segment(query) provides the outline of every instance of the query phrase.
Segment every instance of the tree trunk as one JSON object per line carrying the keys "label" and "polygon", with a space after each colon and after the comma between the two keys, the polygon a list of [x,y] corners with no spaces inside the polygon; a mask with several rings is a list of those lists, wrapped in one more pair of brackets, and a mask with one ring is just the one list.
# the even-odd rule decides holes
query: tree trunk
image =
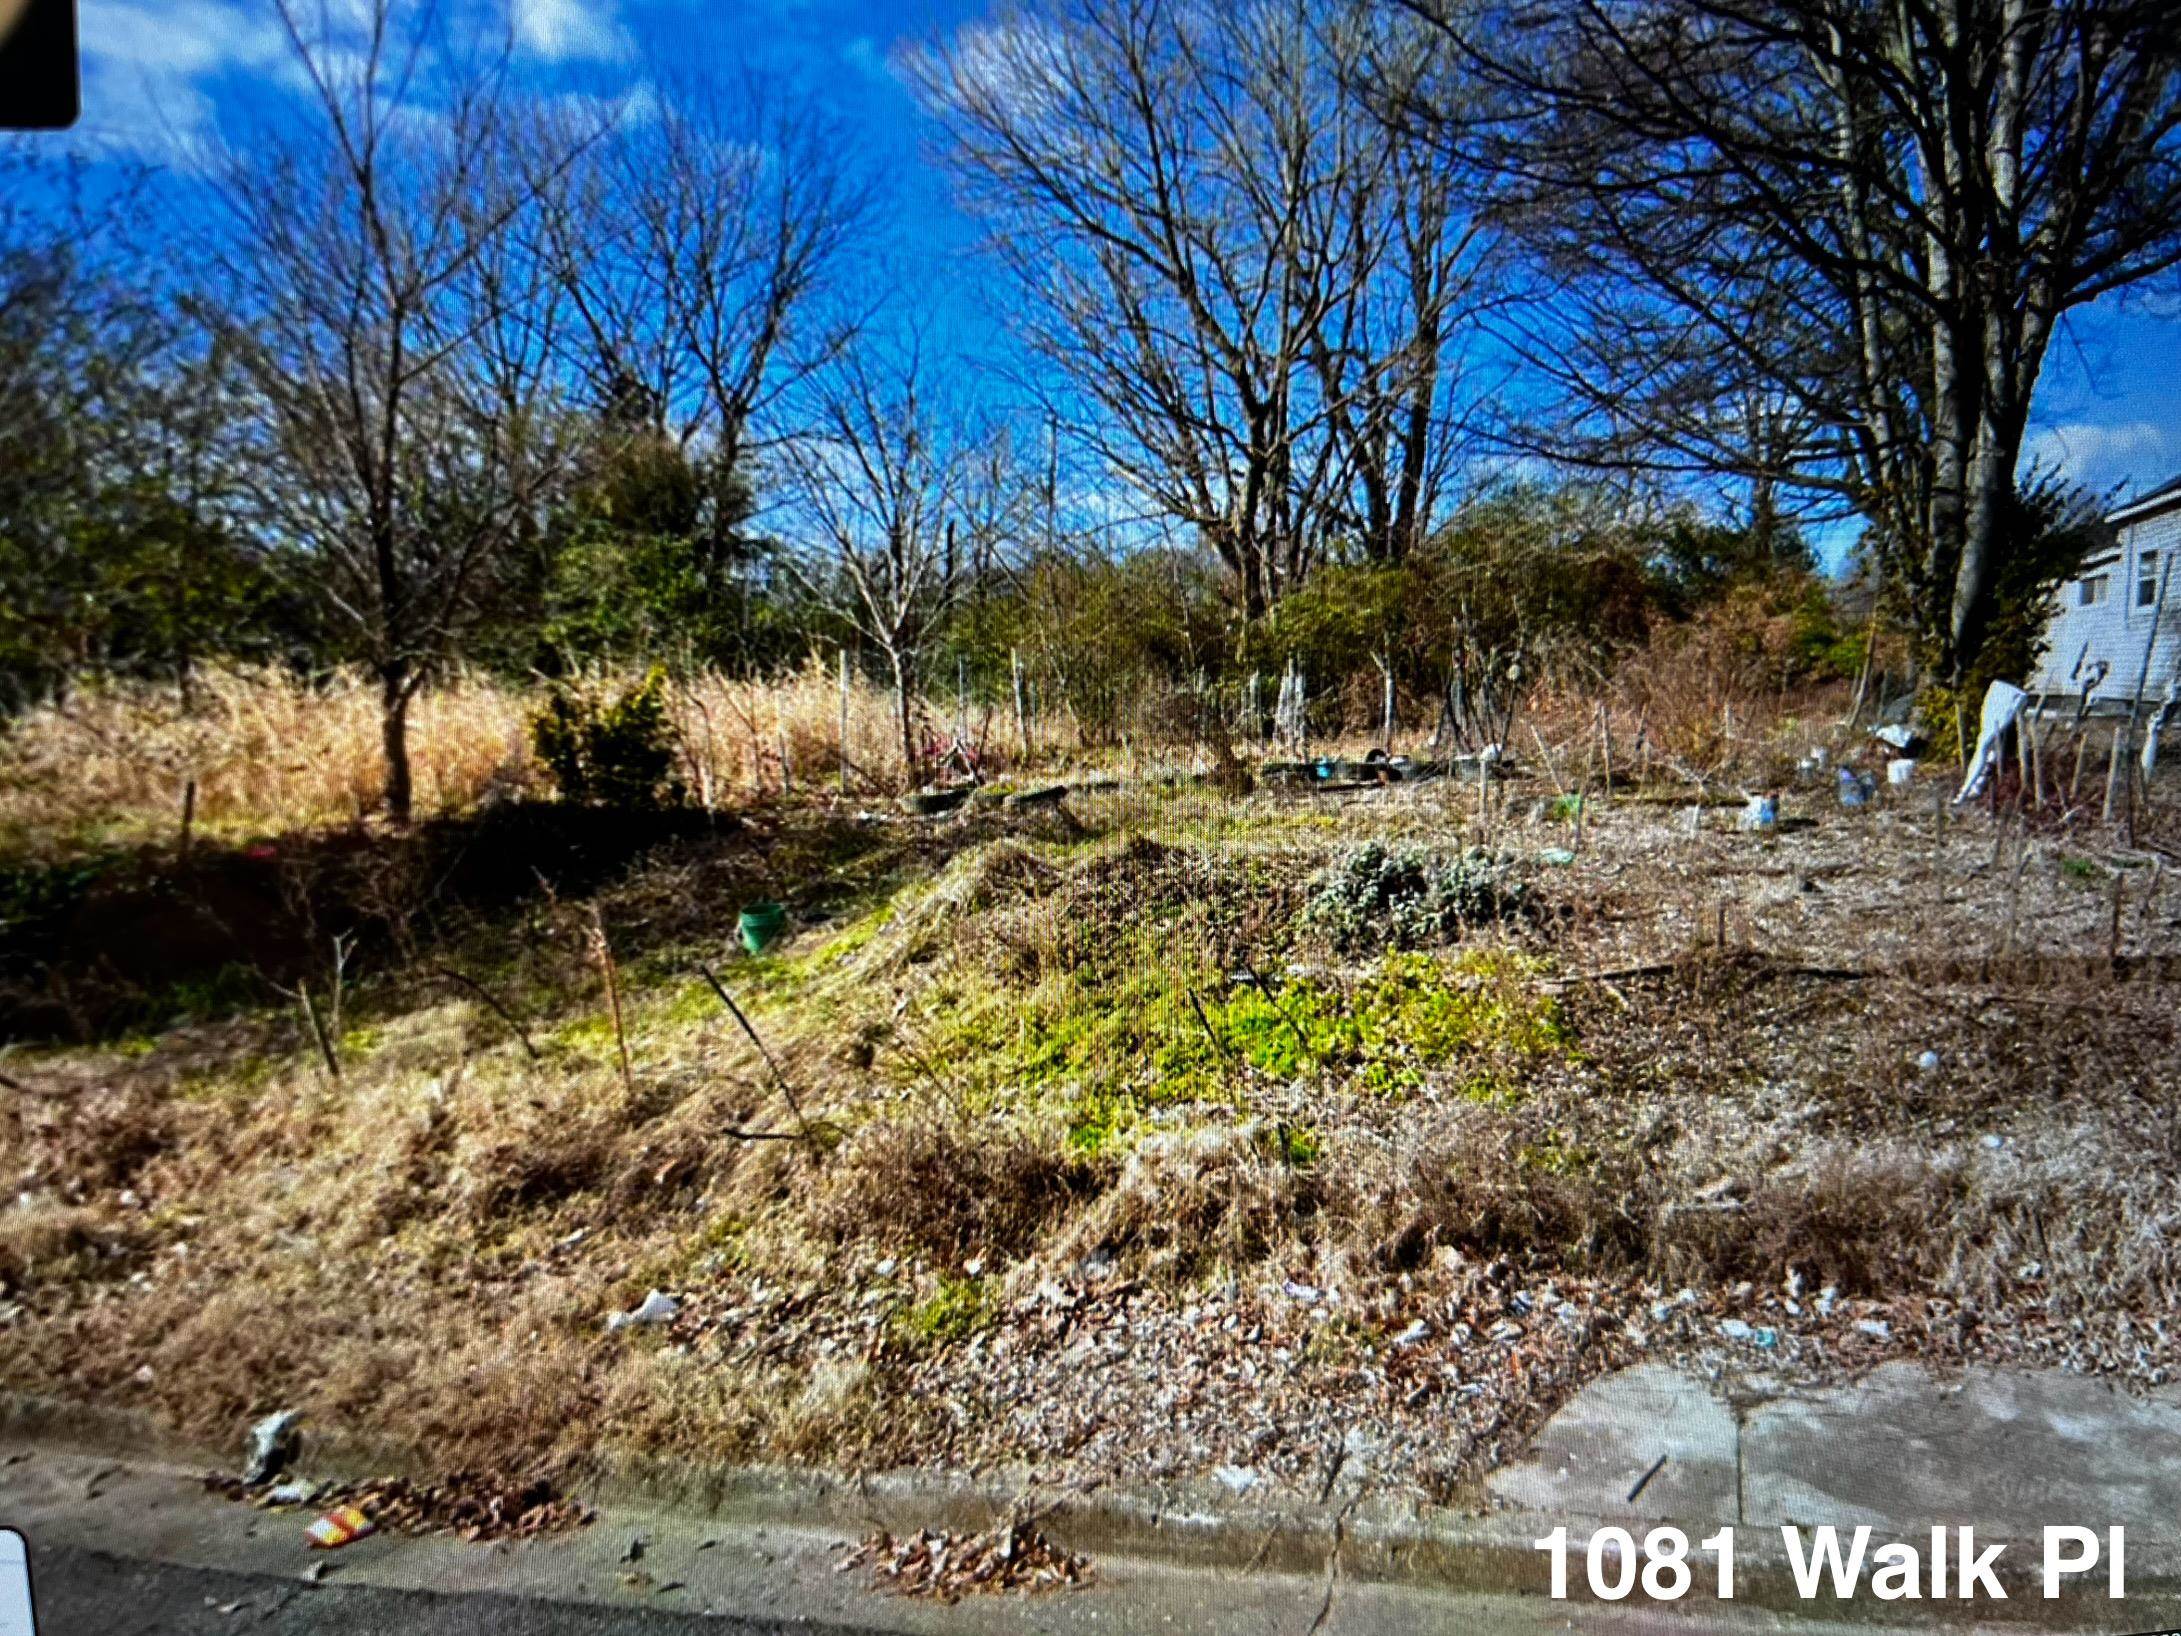
{"label": "tree trunk", "polygon": [[915,682],[914,662],[909,655],[898,649],[889,653],[894,676],[897,723],[903,760],[905,788],[913,791],[919,784],[919,757],[913,728],[912,705]]}
{"label": "tree trunk", "polygon": [[404,828],[411,822],[413,809],[413,781],[406,727],[406,713],[411,698],[405,664],[393,660],[381,668],[382,696],[381,724],[385,774],[384,802],[389,821]]}

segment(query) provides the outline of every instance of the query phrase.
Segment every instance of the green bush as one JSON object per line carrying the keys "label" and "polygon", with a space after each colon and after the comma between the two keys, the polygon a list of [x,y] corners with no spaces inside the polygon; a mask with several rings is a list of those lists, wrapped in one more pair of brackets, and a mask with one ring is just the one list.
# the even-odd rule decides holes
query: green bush
{"label": "green bush", "polygon": [[655,665],[640,682],[610,701],[566,689],[557,689],[531,721],[532,744],[564,801],[629,808],[657,807],[681,800],[682,789],[674,770],[674,732],[666,712],[666,672]]}

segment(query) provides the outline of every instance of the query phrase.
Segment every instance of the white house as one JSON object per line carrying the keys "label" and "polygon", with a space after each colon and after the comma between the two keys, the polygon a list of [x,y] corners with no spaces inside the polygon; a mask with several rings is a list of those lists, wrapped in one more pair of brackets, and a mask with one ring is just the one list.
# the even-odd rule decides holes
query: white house
{"label": "white house", "polygon": [[[2146,646],[2153,642],[2143,698],[2153,705],[2164,698],[2168,684],[2181,675],[2181,561],[2168,562],[2181,550],[2181,476],[2177,476],[2108,514],[2117,534],[2117,547],[2095,555],[2057,593],[2040,670],[2027,686],[2033,694],[2073,697],[2088,692],[2093,707],[2124,709],[2144,676]],[[2163,587],[2165,606],[2156,606]]]}

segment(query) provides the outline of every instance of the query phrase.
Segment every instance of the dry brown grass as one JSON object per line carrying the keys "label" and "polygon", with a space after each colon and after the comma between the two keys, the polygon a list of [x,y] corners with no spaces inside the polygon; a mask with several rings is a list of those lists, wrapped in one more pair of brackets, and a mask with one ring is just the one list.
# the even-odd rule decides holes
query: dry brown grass
{"label": "dry brown grass", "polygon": [[[62,704],[40,708],[0,733],[0,835],[19,843],[106,830],[166,836],[179,832],[188,783],[196,781],[195,822],[211,831],[286,832],[352,823],[377,806],[384,784],[376,691],[359,677],[341,673],[316,684],[273,670],[211,670],[197,677],[192,708],[184,709],[173,688],[117,683],[84,687]],[[530,783],[526,698],[487,679],[459,675],[421,694],[412,707],[411,736],[418,812],[427,815],[466,810],[497,784],[519,789]]]}
{"label": "dry brown grass", "polygon": [[[41,851],[59,838],[101,835],[168,837],[179,833],[188,784],[196,782],[194,821],[204,833],[289,833],[355,823],[379,806],[384,779],[377,692],[367,679],[345,671],[314,681],[271,669],[211,669],[198,674],[187,707],[172,687],[124,682],[86,684],[61,704],[44,706],[0,730],[0,838],[17,850]],[[837,673],[815,659],[780,678],[746,679],[706,673],[675,682],[670,705],[685,783],[698,803],[713,808],[840,789],[842,712]],[[548,793],[530,748],[529,727],[544,691],[464,671],[425,688],[410,709],[417,814],[424,817],[459,814],[494,796]],[[885,689],[853,677],[847,711],[848,790],[858,796],[898,790],[904,781],[893,703]],[[973,711],[970,736],[983,744],[988,773],[1008,770],[1011,729]],[[923,725],[940,740],[952,732],[952,714],[933,706]],[[584,684],[608,694],[634,679],[606,675]]]}
{"label": "dry brown grass", "polygon": [[[991,1076],[990,1055],[1027,1023],[1026,995],[1118,949],[1192,973],[1336,963],[1294,932],[1301,881],[1343,841],[1394,832],[1458,846],[1464,806],[1410,791],[1338,805],[1190,793],[1078,801],[1086,836],[973,814],[949,825],[865,825],[807,811],[725,826],[595,893],[627,972],[633,1089],[623,1084],[597,975],[580,950],[593,899],[536,903],[453,953],[528,1020],[536,1061],[470,995],[387,982],[355,993],[340,1085],[328,1082],[291,1018],[119,1049],[9,1057],[5,1071],[37,1092],[0,1100],[24,1198],[0,1209],[0,1300],[19,1307],[0,1372],[10,1383],[145,1406],[224,1440],[245,1417],[288,1403],[418,1440],[440,1464],[576,1457],[611,1446],[716,1460],[1069,1459],[1083,1445],[1068,1422],[969,1411],[1004,1341],[1064,1379],[1071,1338],[1039,1292],[1096,1260],[1143,1291],[1131,1321],[1151,1330],[1232,1286],[1237,1336],[1294,1319],[1280,1280],[1301,1275],[1340,1293],[1367,1346],[1420,1311],[1488,1333],[1516,1289],[1606,1290],[1603,1333],[1688,1283],[1721,1310],[1796,1273],[1856,1298],[1975,1304],[2003,1345],[2069,1322],[2139,1375],[2173,1364],[2163,1341],[2132,1357],[2131,1316],[2173,1324],[2181,1055],[2169,984],[2098,976],[2108,898],[2034,840],[2015,950],[2080,958],[2081,978],[1888,975],[1935,951],[1967,964],[2008,937],[1989,829],[1931,827],[1923,804],[1849,816],[1812,804],[1809,828],[1762,838],[1686,827],[1634,801],[1601,814],[1576,866],[1536,870],[1542,888],[1588,908],[1507,929],[1541,965],[1517,968],[1565,1009],[1570,1042],[1483,1086],[1459,1064],[1388,1091],[1338,1071],[1236,1072],[1212,1094],[1157,1103],[1107,1148],[1071,1146],[1074,1084]],[[807,928],[762,961],[732,963],[732,909],[784,857]],[[821,1134],[806,1142],[776,1079],[692,972],[700,957],[724,972]],[[1335,1399],[1342,1325],[1285,1373],[1335,1418],[1384,1395]],[[689,1303],[673,1332],[606,1335],[601,1322],[658,1286]],[[2130,951],[2171,945],[2171,902],[2130,898]],[[1165,1418],[1149,1397],[1100,1403],[1101,1420],[1156,1442]],[[953,1292],[966,1314],[912,1342],[901,1317]],[[1497,844],[1528,855],[1567,831],[1504,817]],[[857,857],[854,896],[818,894],[836,851]],[[1601,1349],[1533,1388],[1557,1392],[1613,1354]],[[1705,945],[1730,894],[1730,948]]]}

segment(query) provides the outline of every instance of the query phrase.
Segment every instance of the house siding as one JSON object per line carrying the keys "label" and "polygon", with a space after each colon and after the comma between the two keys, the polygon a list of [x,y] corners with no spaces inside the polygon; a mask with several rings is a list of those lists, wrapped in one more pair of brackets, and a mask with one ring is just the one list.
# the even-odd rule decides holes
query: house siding
{"label": "house siding", "polygon": [[[2073,696],[2081,690],[2075,675],[2079,655],[2086,671],[2102,658],[2109,663],[2107,674],[2091,695],[2093,705],[2124,707],[2134,694],[2154,622],[2154,608],[2135,606],[2139,566],[2144,552],[2157,552],[2162,564],[2170,553],[2181,552],[2181,505],[2119,526],[2119,552],[2099,557],[2058,590],[2047,631],[2046,650],[2030,689],[2035,693]],[[2146,699],[2158,700],[2181,666],[2181,561],[2176,561],[2166,583],[2166,598],[2144,691]],[[2078,605],[2081,580],[2100,574],[2109,576],[2109,591],[2105,602],[2088,608]]]}

